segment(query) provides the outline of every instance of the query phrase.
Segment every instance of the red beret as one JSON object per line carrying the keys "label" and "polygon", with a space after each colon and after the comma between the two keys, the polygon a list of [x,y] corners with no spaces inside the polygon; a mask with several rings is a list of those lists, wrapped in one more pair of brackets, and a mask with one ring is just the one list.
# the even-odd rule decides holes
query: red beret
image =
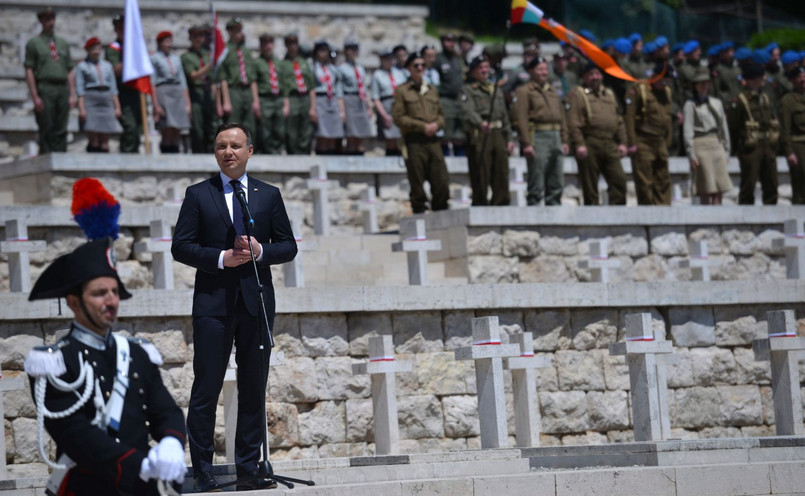
{"label": "red beret", "polygon": [[161,41],[166,38],[172,38],[172,33],[169,31],[163,31],[159,33],[158,33],[156,37],[157,44]]}
{"label": "red beret", "polygon": [[85,50],[87,50],[93,46],[101,43],[100,39],[97,37],[92,37],[87,40],[86,41],[84,45]]}

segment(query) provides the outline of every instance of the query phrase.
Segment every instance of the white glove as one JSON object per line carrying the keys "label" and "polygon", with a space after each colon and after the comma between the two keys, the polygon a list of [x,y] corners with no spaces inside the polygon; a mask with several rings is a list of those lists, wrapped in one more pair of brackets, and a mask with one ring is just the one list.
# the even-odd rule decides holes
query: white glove
{"label": "white glove", "polygon": [[[148,458],[144,458],[142,462],[140,471],[139,476],[142,480],[146,482],[150,479],[154,479],[157,478],[157,474],[155,465],[151,464]],[[152,448],[151,452],[152,450],[156,448]]]}
{"label": "white glove", "polygon": [[182,482],[186,473],[185,456],[184,450],[180,442],[174,437],[166,436],[158,444],[149,451],[148,459],[150,464],[155,467],[156,477],[161,480],[168,481]]}

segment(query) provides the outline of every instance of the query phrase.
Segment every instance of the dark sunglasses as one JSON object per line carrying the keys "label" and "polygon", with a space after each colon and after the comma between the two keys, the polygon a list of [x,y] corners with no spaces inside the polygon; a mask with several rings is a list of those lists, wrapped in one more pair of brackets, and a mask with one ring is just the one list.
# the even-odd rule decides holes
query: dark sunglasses
{"label": "dark sunglasses", "polygon": [[425,64],[423,63],[414,63],[411,65],[415,68],[424,68],[425,66]]}

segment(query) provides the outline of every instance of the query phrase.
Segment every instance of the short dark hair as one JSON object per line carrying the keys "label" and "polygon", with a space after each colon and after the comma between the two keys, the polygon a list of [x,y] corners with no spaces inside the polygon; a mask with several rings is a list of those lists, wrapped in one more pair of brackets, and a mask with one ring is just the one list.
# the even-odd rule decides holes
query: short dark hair
{"label": "short dark hair", "polygon": [[241,124],[236,122],[228,122],[220,125],[217,129],[215,134],[214,141],[216,140],[218,135],[222,132],[227,130],[236,128],[242,130],[245,135],[247,139],[247,146],[252,146],[253,144],[251,135],[247,128]]}

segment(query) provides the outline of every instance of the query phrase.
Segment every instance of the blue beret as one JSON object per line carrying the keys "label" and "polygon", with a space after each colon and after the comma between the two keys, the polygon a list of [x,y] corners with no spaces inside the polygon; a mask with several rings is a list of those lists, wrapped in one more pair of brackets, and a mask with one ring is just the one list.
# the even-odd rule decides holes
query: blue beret
{"label": "blue beret", "polygon": [[628,40],[631,44],[635,44],[638,41],[642,41],[642,36],[638,33],[636,32],[629,35]]}
{"label": "blue beret", "polygon": [[646,54],[652,54],[656,52],[658,47],[657,48],[656,41],[651,41],[653,42],[648,42],[644,44],[643,49],[643,53]]}
{"label": "blue beret", "polygon": [[597,39],[593,33],[588,30],[584,29],[581,29],[578,34],[590,41],[592,42],[596,42],[598,40]]}
{"label": "blue beret", "polygon": [[707,49],[706,55],[709,57],[713,57],[718,55],[721,51],[721,45],[714,45]]}
{"label": "blue beret", "polygon": [[600,47],[602,50],[606,50],[607,48],[612,47],[614,43],[612,39],[608,39],[604,40],[600,46]]}
{"label": "blue beret", "polygon": [[721,52],[723,52],[729,49],[734,49],[736,44],[732,41],[725,41],[720,45],[721,47]]}
{"label": "blue beret", "polygon": [[684,44],[683,51],[684,54],[687,55],[693,52],[697,49],[701,47],[698,41],[694,40],[690,40]]}
{"label": "blue beret", "polygon": [[627,38],[618,38],[613,43],[614,47],[617,52],[625,55],[631,53],[632,49],[632,45]]}
{"label": "blue beret", "polygon": [[765,49],[766,51],[770,51],[776,48],[779,48],[779,46],[776,42],[772,42],[766,46]]}
{"label": "blue beret", "polygon": [[654,44],[658,49],[664,47],[668,45],[668,41],[667,37],[663,36],[659,36],[654,40]]}
{"label": "blue beret", "polygon": [[800,53],[796,52],[792,50],[788,50],[782,54],[781,61],[783,65],[786,65],[798,62],[800,59]]}
{"label": "blue beret", "polygon": [[751,51],[746,47],[738,47],[735,52],[734,57],[736,60],[741,61],[748,59],[751,55]]}
{"label": "blue beret", "polygon": [[684,49],[684,43],[682,42],[678,42],[671,46],[671,52],[676,52]]}
{"label": "blue beret", "polygon": [[803,51],[799,53],[801,59],[804,60],[805,60],[805,51]]}
{"label": "blue beret", "polygon": [[751,53],[750,57],[753,62],[760,65],[765,65],[769,63],[771,57],[768,51],[764,49],[758,49],[760,50],[755,50]]}

